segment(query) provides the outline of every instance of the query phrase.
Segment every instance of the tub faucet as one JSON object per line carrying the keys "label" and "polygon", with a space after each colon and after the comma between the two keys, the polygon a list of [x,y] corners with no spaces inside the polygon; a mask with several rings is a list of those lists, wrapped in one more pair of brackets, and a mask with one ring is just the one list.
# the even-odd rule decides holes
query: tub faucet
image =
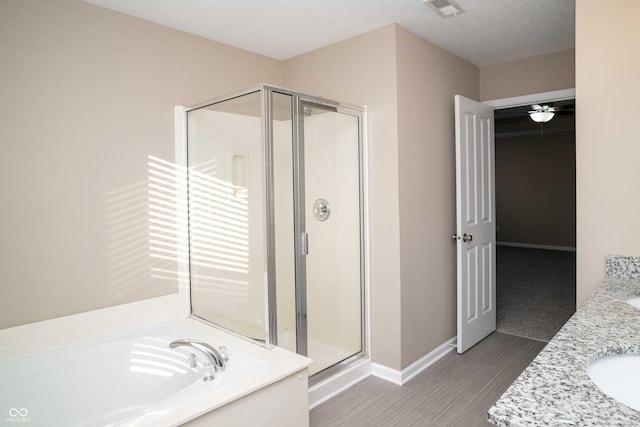
{"label": "tub faucet", "polygon": [[193,339],[180,339],[174,341],[169,344],[169,348],[173,348],[183,346],[194,348],[198,350],[205,355],[210,365],[214,368],[216,372],[224,370],[227,357],[223,356],[220,352],[205,342]]}

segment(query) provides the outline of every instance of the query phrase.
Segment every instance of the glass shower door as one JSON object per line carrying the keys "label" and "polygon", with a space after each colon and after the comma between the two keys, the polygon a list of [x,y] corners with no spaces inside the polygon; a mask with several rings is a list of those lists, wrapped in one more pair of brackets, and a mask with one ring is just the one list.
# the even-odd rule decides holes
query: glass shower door
{"label": "glass shower door", "polygon": [[307,355],[315,361],[309,370],[312,375],[363,351],[363,301],[361,240],[361,191],[359,117],[337,111],[325,106],[302,102],[302,147],[304,186],[304,225],[307,254],[305,258],[306,282],[306,337]]}

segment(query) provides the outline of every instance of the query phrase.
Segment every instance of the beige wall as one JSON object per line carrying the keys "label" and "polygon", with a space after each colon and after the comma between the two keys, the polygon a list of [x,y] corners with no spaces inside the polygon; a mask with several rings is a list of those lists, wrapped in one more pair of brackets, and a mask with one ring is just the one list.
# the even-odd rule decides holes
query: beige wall
{"label": "beige wall", "polygon": [[[6,327],[176,292],[176,276],[159,271],[173,268],[176,262],[154,256],[150,235],[149,155],[170,163],[174,157],[173,106],[190,104],[264,81],[283,84],[283,66],[280,62],[74,0],[36,1],[0,1],[0,55],[2,62],[0,121],[0,236],[0,328]],[[170,233],[162,237],[171,245]],[[165,184],[171,184],[171,175],[164,178]]]}
{"label": "beige wall", "polygon": [[575,88],[575,52],[573,49],[520,60],[480,68],[480,100],[484,101],[570,88]]}
{"label": "beige wall", "polygon": [[477,100],[479,89],[477,67],[430,43],[410,32],[398,27],[397,33],[398,137],[400,220],[402,351],[402,369],[456,335],[456,247],[449,238],[455,230],[455,172],[454,95],[458,94]]}
{"label": "beige wall", "polygon": [[638,19],[640,15],[640,2],[633,0],[617,0],[608,2],[605,9],[600,2],[588,0],[576,2],[576,94],[577,172],[577,301],[581,305],[604,278],[604,262],[606,254],[618,254],[640,256],[640,221],[640,200],[638,196],[640,185],[640,168],[637,163],[640,158],[640,122],[635,102],[640,96],[638,80],[640,73],[640,52],[636,43],[640,38]]}
{"label": "beige wall", "polygon": [[400,272],[398,186],[397,107],[395,51],[396,25],[391,25],[290,59],[285,62],[285,85],[292,89],[345,102],[367,106],[368,111],[369,177],[370,270],[371,296],[371,354],[374,362],[396,369],[401,367],[400,352],[401,344],[400,321]]}
{"label": "beige wall", "polygon": [[[528,119],[531,123],[523,123],[522,134],[495,138],[496,215],[498,227],[497,240],[503,242],[571,247],[575,247],[575,131],[553,132],[552,122],[563,118],[558,115],[545,127],[543,135],[540,134],[539,126]],[[500,133],[500,123],[496,122],[496,132]],[[527,133],[526,129],[534,129],[533,133]]]}

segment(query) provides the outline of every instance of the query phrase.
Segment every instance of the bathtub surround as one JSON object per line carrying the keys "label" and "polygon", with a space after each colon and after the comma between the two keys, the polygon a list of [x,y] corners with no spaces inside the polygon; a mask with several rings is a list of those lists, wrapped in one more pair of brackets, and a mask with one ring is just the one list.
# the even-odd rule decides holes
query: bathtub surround
{"label": "bathtub surround", "polygon": [[204,367],[206,360],[201,352],[183,348],[171,350],[169,345],[178,337],[189,337],[205,342],[213,348],[219,348],[223,344],[189,326],[189,320],[167,321],[131,331],[54,350],[0,365],[0,402],[26,408],[31,413],[31,425],[42,426],[126,424],[157,424],[169,410],[178,414],[182,403],[197,399],[201,396],[210,399],[224,389],[225,393],[240,382],[265,372],[269,368],[267,363],[237,350],[230,351],[224,371],[213,374],[213,368]]}
{"label": "bathtub surround", "polygon": [[[113,341],[116,337],[141,336],[143,340],[135,339],[133,345],[160,342],[160,349],[154,352],[169,352],[168,342],[182,338],[199,338],[215,346],[223,344],[228,348],[229,360],[225,373],[219,373],[219,379],[211,383],[205,383],[198,374],[193,385],[164,395],[156,389],[152,400],[141,399],[142,407],[126,409],[126,404],[117,404],[122,411],[115,414],[94,412],[86,407],[109,409],[108,387],[100,393],[102,400],[87,403],[82,410],[86,418],[74,420],[74,424],[92,420],[98,424],[129,425],[134,417],[139,426],[174,426],[189,422],[192,426],[210,425],[212,419],[223,425],[253,425],[278,426],[290,423],[303,426],[308,424],[308,386],[306,370],[311,360],[279,348],[267,350],[196,320],[181,316],[177,313],[178,299],[176,294],[148,300],[6,329],[0,331],[0,370],[9,368],[13,377],[17,374],[16,367],[22,366],[29,370],[29,363],[46,364],[48,360],[61,362],[79,356],[77,369],[81,369],[84,360],[89,360],[88,370],[100,368],[92,364],[90,352],[101,347],[104,354],[125,340]],[[0,396],[0,404],[28,408],[31,426],[63,425],[71,423],[78,414],[59,414],[63,418],[56,420],[42,418],[42,413],[47,414],[47,405],[43,402],[29,404],[22,402],[9,403],[9,396]],[[88,387],[80,387],[76,390],[63,378],[65,386],[45,398],[49,404],[55,397],[62,399],[60,407],[80,400],[73,397],[73,392],[84,393]],[[241,364],[254,360],[252,372],[232,372],[235,351]],[[0,395],[11,392],[11,384],[3,383],[10,375],[0,375]],[[117,375],[111,362],[109,382],[117,382]],[[35,388],[39,378],[19,378],[21,384],[32,380]],[[143,341],[148,332],[153,330],[158,333]],[[11,407],[0,407],[0,412],[6,414]],[[127,360],[131,346],[123,349]],[[46,377],[55,380],[55,371]],[[128,371],[125,361],[123,376]],[[164,387],[164,383],[158,382],[156,387]],[[226,377],[233,381],[224,384]],[[118,356],[114,352],[110,362]],[[99,380],[100,373],[93,378]],[[186,367],[187,350],[184,361]]]}
{"label": "bathtub surround", "polygon": [[86,341],[124,332],[134,327],[142,327],[163,321],[174,320],[187,315],[178,311],[178,294],[173,294],[150,299],[62,317],[0,330],[0,363],[10,361]]}
{"label": "bathtub surround", "polygon": [[[561,422],[570,425],[640,425],[640,413],[605,395],[591,380],[587,374],[587,365],[594,356],[601,357],[613,354],[637,354],[640,350],[640,310],[627,303],[626,298],[640,296],[640,279],[637,268],[640,263],[640,257],[609,256],[606,261],[609,277],[591,296],[488,412],[489,420],[499,426],[526,425],[552,425]],[[622,271],[613,270],[612,265],[622,265]]]}

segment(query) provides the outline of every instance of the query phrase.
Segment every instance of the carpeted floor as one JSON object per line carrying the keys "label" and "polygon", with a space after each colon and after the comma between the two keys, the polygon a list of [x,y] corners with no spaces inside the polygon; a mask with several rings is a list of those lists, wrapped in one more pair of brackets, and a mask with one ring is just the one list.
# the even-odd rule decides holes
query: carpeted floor
{"label": "carpeted floor", "polygon": [[575,266],[576,261],[575,252],[497,246],[497,262],[496,283],[497,331],[548,342],[575,311]]}

